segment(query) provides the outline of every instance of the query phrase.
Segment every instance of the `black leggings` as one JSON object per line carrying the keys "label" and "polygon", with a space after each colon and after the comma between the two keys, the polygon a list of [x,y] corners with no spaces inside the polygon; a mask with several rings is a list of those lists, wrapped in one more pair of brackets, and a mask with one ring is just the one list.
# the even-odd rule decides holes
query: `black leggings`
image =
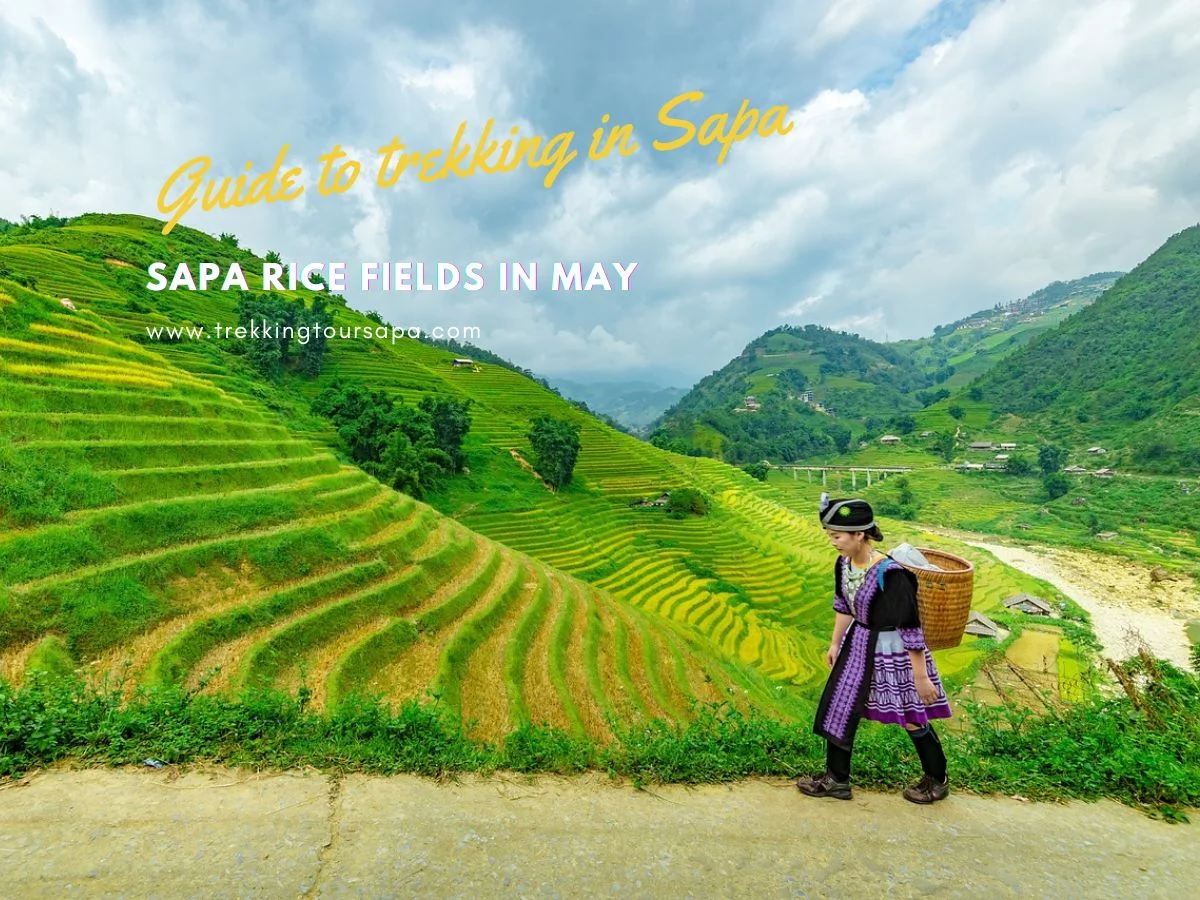
{"label": "black leggings", "polygon": [[[946,758],[939,739],[931,723],[921,728],[907,732],[916,750],[925,774],[940,782],[945,782],[947,775],[947,767]],[[852,751],[839,747],[831,742],[827,742],[827,769],[836,780],[847,783],[850,779]]]}

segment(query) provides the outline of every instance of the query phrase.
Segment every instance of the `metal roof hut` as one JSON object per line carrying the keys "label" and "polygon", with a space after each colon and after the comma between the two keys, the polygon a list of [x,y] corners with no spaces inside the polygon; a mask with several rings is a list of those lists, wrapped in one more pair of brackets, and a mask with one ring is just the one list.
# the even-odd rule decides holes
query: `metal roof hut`
{"label": "metal roof hut", "polygon": [[1005,607],[1009,609],[1016,609],[1028,614],[1048,616],[1052,614],[1052,608],[1048,602],[1041,598],[1025,593],[1021,593],[1008,597],[1003,602]]}
{"label": "metal roof hut", "polygon": [[995,622],[983,614],[976,611],[971,611],[964,633],[982,637],[995,638],[999,637],[1000,627]]}

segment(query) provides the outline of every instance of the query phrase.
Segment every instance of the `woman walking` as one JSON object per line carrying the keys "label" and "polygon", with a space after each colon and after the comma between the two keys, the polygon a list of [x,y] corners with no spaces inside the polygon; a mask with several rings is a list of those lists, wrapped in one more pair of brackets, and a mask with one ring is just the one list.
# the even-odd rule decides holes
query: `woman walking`
{"label": "woman walking", "polygon": [[832,670],[816,713],[814,732],[827,740],[826,772],[798,780],[797,786],[806,796],[851,799],[851,756],[857,727],[862,718],[905,726],[920,759],[925,777],[902,793],[911,802],[926,804],[944,799],[949,792],[945,755],[930,720],[951,717],[951,711],[920,625],[915,575],[877,549],[873,543],[883,539],[868,502],[858,499],[831,500],[822,493],[819,519],[839,555],[834,569],[835,628],[826,661]]}

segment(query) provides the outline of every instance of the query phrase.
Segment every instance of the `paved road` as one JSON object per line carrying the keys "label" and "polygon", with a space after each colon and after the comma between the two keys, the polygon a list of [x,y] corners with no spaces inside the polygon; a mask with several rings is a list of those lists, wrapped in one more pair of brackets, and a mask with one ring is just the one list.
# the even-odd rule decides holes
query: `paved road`
{"label": "paved road", "polygon": [[850,802],[801,798],[788,781],[750,781],[730,786],[668,787],[642,793],[595,776],[573,779],[475,778],[445,785],[414,777],[349,777],[339,782],[314,773],[260,775],[223,770],[186,772],[94,770],[44,772],[0,787],[0,895],[6,898],[69,897],[189,898],[300,897],[749,897],[968,897],[972,898],[1091,897],[1181,898],[1200,895],[1200,824],[1168,825],[1113,803],[1054,805],[956,795],[932,808],[913,806],[895,795],[860,793]]}

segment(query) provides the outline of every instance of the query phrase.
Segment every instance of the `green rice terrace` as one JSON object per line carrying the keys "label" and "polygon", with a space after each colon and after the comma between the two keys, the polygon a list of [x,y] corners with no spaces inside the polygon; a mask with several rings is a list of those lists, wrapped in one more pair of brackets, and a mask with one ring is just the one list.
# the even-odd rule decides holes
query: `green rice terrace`
{"label": "green rice terrace", "polygon": [[[265,686],[306,693],[314,709],[331,710],[347,697],[376,695],[393,705],[432,694],[476,736],[493,740],[526,723],[545,723],[602,742],[618,726],[650,717],[685,723],[699,705],[724,701],[806,727],[820,686],[831,627],[831,546],[794,492],[713,460],[670,454],[609,428],[518,372],[492,364],[455,368],[449,351],[411,340],[331,340],[320,377],[269,383],[211,341],[147,342],[146,326],[236,323],[235,294],[215,290],[148,293],[145,271],[151,260],[241,262],[252,282],[262,263],[248,252],[181,226],[164,239],[159,222],[135,216],[90,215],[0,242],[0,472],[7,483],[0,494],[0,676],[18,685],[31,671],[81,669],[96,684],[173,685],[212,694]],[[336,379],[354,379],[415,405],[426,394],[472,400],[467,472],[421,502],[385,486],[348,462],[329,423],[308,411],[307,402]],[[572,484],[555,493],[527,469],[529,420],[544,412],[579,423],[582,446]],[[937,545],[977,562],[975,609],[993,613],[1008,594],[1045,585],[941,537]],[[960,647],[936,654],[947,684],[962,689],[975,681],[981,659],[997,642],[967,636]],[[641,501],[684,486],[698,489],[709,499],[709,514],[674,520]],[[370,325],[364,315],[337,303],[330,306],[335,325]],[[884,522],[889,539],[928,539]]]}

